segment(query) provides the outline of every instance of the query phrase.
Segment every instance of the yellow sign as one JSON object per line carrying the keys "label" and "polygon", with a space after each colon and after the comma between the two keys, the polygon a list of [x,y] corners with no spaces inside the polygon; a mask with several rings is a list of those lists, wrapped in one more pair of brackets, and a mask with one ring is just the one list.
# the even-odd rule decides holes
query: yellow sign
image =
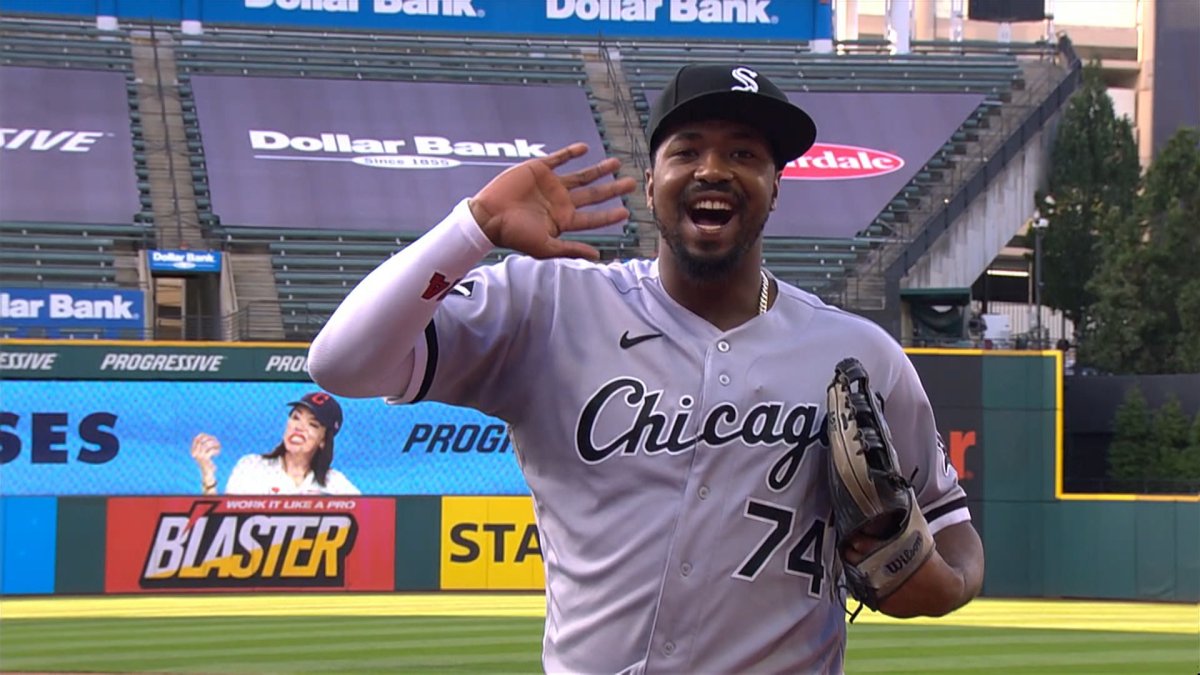
{"label": "yellow sign", "polygon": [[530,497],[443,497],[442,502],[440,577],[442,590],[540,590],[544,588],[544,571],[541,547]]}

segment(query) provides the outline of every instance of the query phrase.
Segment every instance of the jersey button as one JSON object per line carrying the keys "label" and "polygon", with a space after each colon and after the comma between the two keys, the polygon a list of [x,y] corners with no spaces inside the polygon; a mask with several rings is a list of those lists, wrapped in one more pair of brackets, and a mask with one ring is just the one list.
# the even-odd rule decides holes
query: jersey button
{"label": "jersey button", "polygon": [[718,378],[719,383],[723,385],[729,385],[731,380],[727,374],[720,374]]}
{"label": "jersey button", "polygon": [[681,576],[685,577],[689,576],[692,570],[692,565],[686,562],[681,565],[680,570]]}
{"label": "jersey button", "polygon": [[662,648],[662,652],[666,655],[671,655],[675,650],[675,643],[669,641],[664,644]]}
{"label": "jersey button", "polygon": [[722,340],[717,343],[717,347],[718,351],[723,352],[728,352],[730,349],[730,345],[726,340]]}
{"label": "jersey button", "polygon": [[701,486],[698,490],[698,497],[700,500],[704,500],[708,498],[710,491],[707,486]]}

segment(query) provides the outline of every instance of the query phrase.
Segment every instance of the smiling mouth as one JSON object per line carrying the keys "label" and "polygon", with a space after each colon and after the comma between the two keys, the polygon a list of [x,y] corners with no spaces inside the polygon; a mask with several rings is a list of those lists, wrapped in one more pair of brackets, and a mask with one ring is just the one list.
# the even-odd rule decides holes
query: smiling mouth
{"label": "smiling mouth", "polygon": [[716,199],[698,199],[687,207],[686,212],[690,220],[702,231],[713,232],[718,231],[732,220],[734,213],[733,205],[728,201]]}
{"label": "smiling mouth", "polygon": [[294,444],[298,445],[302,445],[305,441],[304,435],[296,434],[292,434],[288,436],[288,441]]}

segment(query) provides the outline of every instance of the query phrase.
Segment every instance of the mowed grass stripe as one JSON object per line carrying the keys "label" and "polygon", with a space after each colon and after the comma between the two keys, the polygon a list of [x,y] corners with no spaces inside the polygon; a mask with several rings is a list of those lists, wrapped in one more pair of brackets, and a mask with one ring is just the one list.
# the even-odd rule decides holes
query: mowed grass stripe
{"label": "mowed grass stripe", "polygon": [[87,631],[91,635],[169,632],[178,630],[177,626],[186,625],[189,631],[210,632],[269,629],[274,630],[293,630],[304,627],[325,628],[339,625],[348,620],[360,627],[367,629],[383,626],[404,630],[434,629],[445,626],[486,626],[509,621],[530,621],[541,625],[542,618],[498,617],[391,616],[347,617],[281,616],[259,617],[171,617],[156,619],[115,618],[55,619],[35,619],[7,620],[0,615],[0,626],[16,635],[22,632],[41,633],[46,630],[44,622],[50,622],[58,629],[71,633]]}
{"label": "mowed grass stripe", "polygon": [[1076,630],[1154,632],[1200,635],[1200,606],[1195,604],[1100,601],[1017,600],[983,598],[973,602],[962,609],[944,617],[922,617],[902,620],[866,611],[856,622],[861,625],[884,625],[888,624],[923,625],[989,626],[1003,628],[1065,629]]}
{"label": "mowed grass stripe", "polygon": [[101,667],[115,661],[135,659],[152,664],[163,664],[167,667],[176,662],[207,662],[213,665],[231,660],[235,663],[245,659],[273,661],[301,656],[307,659],[328,660],[334,650],[358,657],[365,651],[384,649],[391,653],[440,653],[453,654],[463,649],[486,648],[493,651],[515,644],[526,650],[540,646],[540,634],[534,626],[534,631],[501,629],[500,634],[494,633],[460,635],[456,629],[449,629],[441,637],[419,636],[406,639],[390,638],[360,639],[354,630],[326,630],[319,634],[293,633],[292,639],[274,638],[269,640],[232,638],[195,641],[185,629],[172,636],[162,636],[154,642],[112,647],[98,645],[82,653],[53,652],[44,644],[40,654],[29,652],[19,647],[10,650],[5,643],[3,662],[4,669],[25,669],[41,661],[51,660],[59,666]]}
{"label": "mowed grass stripe", "polygon": [[265,640],[286,639],[298,632],[310,631],[360,641],[368,639],[402,640],[444,635],[450,632],[456,635],[477,635],[524,634],[530,630],[541,631],[543,623],[542,619],[438,619],[427,623],[419,619],[394,617],[380,622],[354,622],[352,627],[343,627],[340,619],[322,618],[308,625],[300,622],[309,617],[299,617],[291,620],[259,619],[259,624],[240,622],[235,625],[212,624],[192,626],[187,619],[164,620],[149,626],[133,624],[127,620],[107,620],[116,623],[97,630],[71,632],[63,626],[64,634],[74,635],[69,642],[40,645],[21,640],[31,633],[27,625],[5,626],[6,635],[0,637],[0,644],[7,646],[12,641],[11,654],[30,655],[42,652],[63,654],[98,649],[134,648],[143,646],[153,638],[172,638],[185,634],[188,641],[196,645],[212,643],[228,646],[243,644],[260,644]]}
{"label": "mowed grass stripe", "polygon": [[[448,649],[443,646],[410,647],[402,652],[387,644],[344,644],[331,637],[321,653],[301,653],[293,649],[286,654],[260,653],[229,655],[218,653],[197,654],[181,649],[167,656],[146,658],[135,653],[128,653],[95,660],[86,666],[90,672],[175,672],[220,673],[375,672],[411,672],[416,668],[435,668],[443,672],[448,669],[461,668],[468,672],[485,672],[479,669],[487,663],[494,670],[536,672],[540,670],[540,642],[535,639],[511,644],[495,644],[479,642],[461,649]],[[5,657],[4,668],[9,671],[16,667]]]}
{"label": "mowed grass stripe", "polygon": [[[444,592],[420,594],[366,594],[316,593],[268,596],[243,594],[0,599],[0,617],[13,618],[240,616],[514,616],[543,617],[545,600],[541,594],[513,593]],[[1194,604],[1040,600],[1015,600],[982,598],[946,617],[903,620],[904,625],[948,625],[1152,632],[1200,635],[1200,607]],[[896,623],[901,621],[868,611],[858,618],[858,624],[875,625]]]}
{"label": "mowed grass stripe", "polygon": [[[319,658],[309,654],[294,654],[279,656],[263,654],[245,655],[222,664],[222,671],[235,670],[259,672],[269,669],[281,672],[310,671],[384,670],[399,672],[402,664],[423,664],[427,666],[468,666],[478,662],[490,660],[514,663],[536,663],[540,661],[540,634],[523,642],[501,643],[479,641],[457,649],[431,644],[394,649],[394,645],[352,645],[332,644]],[[212,660],[196,662],[189,654],[181,658],[181,665],[212,663]]]}
{"label": "mowed grass stripe", "polygon": [[[1200,638],[1185,635],[1096,632],[1065,630],[1019,630],[955,627],[933,632],[921,626],[910,626],[907,640],[897,640],[895,632],[877,633],[874,627],[854,626],[849,639],[846,672],[850,675],[865,673],[888,673],[893,675],[939,673],[958,673],[1042,675],[1060,675],[1065,673],[1162,675],[1196,672],[1200,651]],[[946,644],[951,636],[971,641],[966,644]]]}
{"label": "mowed grass stripe", "polygon": [[1055,670],[1065,666],[1109,666],[1124,665],[1125,672],[1136,672],[1140,675],[1184,673],[1194,669],[1196,653],[1193,647],[1176,647],[1147,650],[1116,650],[1094,649],[1081,652],[1067,652],[1057,651],[1012,653],[1012,649],[1001,653],[981,653],[929,654],[914,656],[881,655],[874,658],[849,658],[846,669],[848,674],[855,675],[859,673],[934,672],[960,673],[964,672],[1025,673],[1034,668]]}
{"label": "mowed grass stripe", "polygon": [[[0,666],[4,670],[62,670],[196,672],[443,672],[540,672],[541,618],[339,617],[299,617],[62,621],[51,619],[0,621]],[[851,625],[846,673],[960,673],[996,675],[1128,674],[1190,673],[1199,671],[1200,636],[1193,635],[1150,634],[920,625],[910,622],[882,624]],[[100,627],[109,632],[110,644],[96,644],[89,650],[64,650],[74,636],[90,636]],[[193,629],[204,627],[204,637],[196,640]]]}
{"label": "mowed grass stripe", "polygon": [[[968,628],[956,628],[951,634],[931,634],[925,630],[914,631],[910,629],[908,635],[899,635],[893,632],[880,634],[870,631],[863,634],[851,633],[848,643],[858,652],[902,649],[916,645],[931,649],[946,649],[960,647],[975,649],[1001,648],[1006,650],[1012,645],[1034,645],[1045,644],[1068,649],[1078,646],[1085,649],[1092,649],[1097,641],[1097,633],[1082,631],[1051,631],[991,629],[984,631]],[[1120,644],[1143,645],[1180,642],[1180,637],[1169,634],[1141,633],[1104,633],[1103,644]]]}

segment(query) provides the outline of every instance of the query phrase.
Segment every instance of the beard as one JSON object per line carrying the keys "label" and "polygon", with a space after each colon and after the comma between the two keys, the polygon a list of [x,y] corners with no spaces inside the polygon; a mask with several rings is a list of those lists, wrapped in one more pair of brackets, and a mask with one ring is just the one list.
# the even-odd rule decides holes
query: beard
{"label": "beard", "polygon": [[753,247],[765,228],[766,218],[759,223],[742,231],[732,248],[724,254],[714,257],[704,257],[696,255],[688,249],[683,241],[679,228],[671,229],[664,226],[656,211],[652,211],[657,229],[662,239],[671,250],[683,274],[694,281],[708,282],[724,280],[730,276],[735,269],[739,267],[745,256]]}

